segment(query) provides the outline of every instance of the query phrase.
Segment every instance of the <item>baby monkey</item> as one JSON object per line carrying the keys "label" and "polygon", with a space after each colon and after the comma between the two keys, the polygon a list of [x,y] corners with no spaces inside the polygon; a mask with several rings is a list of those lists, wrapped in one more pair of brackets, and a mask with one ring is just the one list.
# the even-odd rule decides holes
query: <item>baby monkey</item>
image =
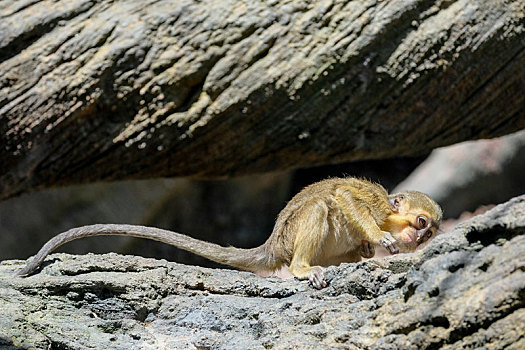
{"label": "baby monkey", "polygon": [[359,262],[361,257],[370,258],[375,254],[374,246],[384,246],[391,254],[413,251],[436,232],[442,219],[442,211],[439,205],[424,193],[410,191],[389,195],[382,186],[365,180],[350,177],[327,179],[308,186],[292,198],[278,216],[272,233],[265,243],[258,247],[249,249],[221,246],[174,232],[156,228],[132,225],[99,224],[75,228],[59,234],[48,241],[31,261],[18,273],[24,277],[35,271],[48,254],[63,244],[79,238],[103,235],[120,235],[151,239],[175,246],[219,263],[260,274],[288,267],[292,275],[301,280],[308,279],[315,288],[323,288],[327,285],[323,273],[323,267],[348,262]]}

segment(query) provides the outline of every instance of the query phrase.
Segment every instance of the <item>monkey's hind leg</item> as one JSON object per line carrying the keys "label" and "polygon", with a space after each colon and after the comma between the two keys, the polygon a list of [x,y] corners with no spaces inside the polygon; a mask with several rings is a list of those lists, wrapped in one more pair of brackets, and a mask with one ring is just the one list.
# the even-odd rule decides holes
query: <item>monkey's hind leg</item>
{"label": "monkey's hind leg", "polygon": [[298,265],[300,264],[295,264],[290,266],[290,271],[294,276],[300,280],[308,279],[314,288],[321,289],[328,285],[324,279],[324,269],[320,266],[311,266],[307,264]]}
{"label": "monkey's hind leg", "polygon": [[324,288],[328,285],[324,279],[324,269],[320,266],[311,266],[317,257],[322,254],[322,244],[329,233],[328,218],[328,208],[325,202],[319,201],[315,201],[309,203],[304,206],[297,218],[296,235],[293,254],[290,264],[290,272],[297,278],[301,280],[308,279],[313,286],[318,289]]}

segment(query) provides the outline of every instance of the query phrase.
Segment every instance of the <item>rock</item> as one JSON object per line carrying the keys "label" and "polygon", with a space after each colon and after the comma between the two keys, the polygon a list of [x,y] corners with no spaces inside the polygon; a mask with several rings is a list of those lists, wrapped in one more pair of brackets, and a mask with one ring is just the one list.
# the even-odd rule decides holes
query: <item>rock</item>
{"label": "rock", "polygon": [[294,347],[304,349],[334,348],[355,349],[454,349],[479,347],[523,349],[525,345],[525,195],[515,198],[461,224],[452,230],[438,235],[424,249],[412,254],[404,254],[328,268],[326,274],[330,284],[324,290],[314,290],[305,281],[266,279],[244,272],[182,265],[165,261],[113,254],[76,256],[61,254],[51,254],[41,272],[25,279],[14,275],[25,261],[5,261],[0,264],[0,345],[6,347],[85,349],[90,348],[133,349],[256,349],[260,348],[285,349]]}
{"label": "rock", "polygon": [[39,189],[98,181],[184,176],[199,178],[217,178],[349,161],[418,155],[438,147],[466,140],[500,136],[525,128],[523,115],[525,70],[524,5],[522,0],[494,1],[465,0],[399,1],[259,1],[242,3],[230,0],[157,0],[104,2],[80,0],[3,0],[0,7],[0,199]]}

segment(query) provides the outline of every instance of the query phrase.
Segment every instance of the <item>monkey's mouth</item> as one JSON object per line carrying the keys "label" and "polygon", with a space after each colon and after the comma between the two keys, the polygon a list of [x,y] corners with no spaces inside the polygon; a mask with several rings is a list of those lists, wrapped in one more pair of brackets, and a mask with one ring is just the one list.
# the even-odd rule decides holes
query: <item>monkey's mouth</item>
{"label": "monkey's mouth", "polygon": [[405,232],[405,233],[402,237],[402,242],[409,248],[414,248],[418,246],[417,238],[415,233],[411,232]]}

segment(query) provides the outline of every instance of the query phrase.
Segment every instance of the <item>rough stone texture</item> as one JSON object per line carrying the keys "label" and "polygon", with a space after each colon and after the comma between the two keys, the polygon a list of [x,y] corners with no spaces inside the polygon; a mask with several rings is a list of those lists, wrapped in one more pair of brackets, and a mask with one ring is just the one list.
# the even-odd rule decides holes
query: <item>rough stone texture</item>
{"label": "rough stone texture", "polygon": [[326,274],[331,283],[326,289],[318,291],[297,280],[264,279],[244,272],[186,266],[168,262],[116,254],[76,256],[57,254],[50,256],[41,272],[28,278],[13,276],[24,261],[5,261],[0,264],[0,344],[7,349],[20,345],[27,348],[88,349],[163,349],[287,349],[295,347],[302,349],[460,349],[465,348],[524,349],[525,340],[525,195],[513,199],[436,237],[425,249],[410,255],[401,255],[329,268]]}
{"label": "rough stone texture", "polygon": [[3,0],[0,5],[0,198],[46,187],[100,180],[170,176],[216,177],[351,160],[416,154],[463,140],[502,135],[525,127],[523,115],[525,74],[524,25],[525,3],[521,0],[471,0],[255,1],[125,0],[105,1],[83,0]]}

